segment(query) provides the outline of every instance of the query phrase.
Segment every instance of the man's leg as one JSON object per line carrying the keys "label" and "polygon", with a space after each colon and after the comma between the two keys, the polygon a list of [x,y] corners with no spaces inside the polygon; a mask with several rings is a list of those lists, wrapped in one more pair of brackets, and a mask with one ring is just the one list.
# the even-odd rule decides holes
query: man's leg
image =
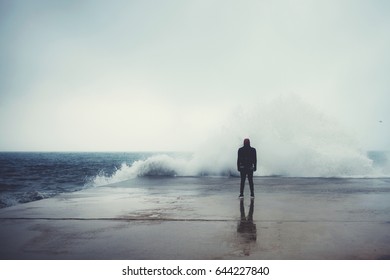
{"label": "man's leg", "polygon": [[244,188],[246,177],[246,172],[242,171],[240,171],[241,180],[240,185],[240,196],[243,196]]}
{"label": "man's leg", "polygon": [[248,174],[248,179],[250,188],[251,196],[254,197],[254,190],[253,175],[253,171],[249,171]]}

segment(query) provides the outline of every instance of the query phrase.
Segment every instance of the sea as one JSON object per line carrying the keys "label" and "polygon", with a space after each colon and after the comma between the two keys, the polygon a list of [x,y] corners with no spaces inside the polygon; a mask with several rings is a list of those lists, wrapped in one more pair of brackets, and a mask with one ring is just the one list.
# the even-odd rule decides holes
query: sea
{"label": "sea", "polygon": [[[222,164],[218,161],[210,163],[191,153],[177,153],[171,152],[167,153],[145,152],[0,152],[0,208],[10,207],[19,204],[49,198],[62,193],[75,192],[88,188],[92,188],[144,177],[208,177],[212,176],[227,177],[235,177],[239,176],[234,167],[234,160],[230,158],[230,164]],[[255,175],[260,176],[283,177],[360,178],[388,178],[389,157],[390,153],[382,151],[369,151],[367,155],[367,160],[371,165],[366,174],[357,174],[343,167],[342,174],[339,170],[329,171],[324,175],[313,172],[312,176],[293,172],[289,174],[267,173],[263,170],[271,170],[259,163],[259,171]],[[219,163],[220,167],[216,168]]]}

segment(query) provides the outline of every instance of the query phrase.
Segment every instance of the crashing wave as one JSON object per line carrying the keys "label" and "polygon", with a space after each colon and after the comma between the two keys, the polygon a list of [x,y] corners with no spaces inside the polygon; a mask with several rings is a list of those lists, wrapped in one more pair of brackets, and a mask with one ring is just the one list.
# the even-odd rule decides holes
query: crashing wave
{"label": "crashing wave", "polygon": [[165,155],[157,155],[144,160],[137,161],[130,165],[124,164],[110,176],[100,174],[94,178],[94,185],[103,185],[122,181],[137,177],[150,176],[208,176],[212,175],[233,176],[239,175],[236,169],[236,154],[244,137],[249,137],[258,154],[258,171],[254,175],[263,176],[318,177],[368,177],[383,176],[382,169],[375,167],[372,159],[368,157],[366,152],[359,148],[357,141],[341,126],[304,102],[299,97],[293,96],[279,98],[267,103],[261,103],[254,105],[252,109],[241,110],[233,114],[231,119],[188,159]]}

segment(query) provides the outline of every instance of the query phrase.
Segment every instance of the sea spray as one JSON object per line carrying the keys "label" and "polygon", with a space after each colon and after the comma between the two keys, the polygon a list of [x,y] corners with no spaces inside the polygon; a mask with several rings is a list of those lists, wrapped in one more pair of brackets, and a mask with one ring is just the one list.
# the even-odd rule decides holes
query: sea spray
{"label": "sea spray", "polygon": [[190,176],[194,174],[190,172],[186,169],[190,166],[188,160],[183,159],[178,156],[174,156],[163,154],[159,154],[151,156],[144,160],[138,160],[129,165],[125,163],[122,163],[121,167],[116,170],[113,174],[108,176],[104,174],[100,174],[96,176],[93,180],[93,185],[98,186],[105,185],[119,182],[131,179],[138,177],[153,176]]}
{"label": "sea spray", "polygon": [[237,149],[242,145],[242,141],[245,137],[249,137],[253,146],[257,149],[258,159],[258,171],[254,175],[261,176],[323,177],[364,177],[381,176],[373,167],[373,162],[359,146],[357,141],[340,125],[311,106],[295,95],[291,95],[277,98],[268,102],[259,102],[237,110],[231,114],[224,124],[217,128],[207,141],[199,145],[190,157],[181,157],[161,154],[152,156],[144,160],[138,160],[130,165],[124,164],[114,173],[110,177],[97,175],[94,181],[95,185],[100,185],[122,181],[137,177],[150,176],[238,176],[236,165]]}
{"label": "sea spray", "polygon": [[249,105],[243,110],[239,110],[232,114],[231,118],[210,139],[203,147],[196,151],[195,156],[206,170],[234,174],[235,170],[236,152],[245,137],[249,137],[253,146],[257,149],[258,159],[258,170],[257,175],[275,175],[303,177],[336,177],[359,176],[370,176],[374,172],[372,162],[363,150],[359,149],[358,143],[347,131],[334,121],[318,111],[295,95],[279,97],[269,102],[258,102],[257,104]]}

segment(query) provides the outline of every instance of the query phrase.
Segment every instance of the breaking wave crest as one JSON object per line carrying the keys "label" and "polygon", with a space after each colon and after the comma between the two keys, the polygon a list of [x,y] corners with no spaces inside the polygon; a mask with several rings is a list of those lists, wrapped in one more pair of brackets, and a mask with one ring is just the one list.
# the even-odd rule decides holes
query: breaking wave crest
{"label": "breaking wave crest", "polygon": [[[239,172],[235,170],[234,164],[222,164],[218,165],[215,160],[207,164],[202,162],[196,155],[189,159],[177,158],[171,155],[157,155],[149,157],[145,160],[139,160],[130,165],[124,163],[111,175],[99,174],[93,180],[93,186],[101,186],[120,182],[140,177],[164,176],[165,177],[188,176],[239,176]],[[270,165],[266,167],[264,163],[260,164],[260,170],[254,175],[263,176],[280,176],[303,177],[354,177],[358,178],[367,177],[388,177],[384,171],[384,166],[377,167],[373,167],[373,160],[363,155],[352,154],[348,157],[331,159],[324,157],[309,161],[296,161],[296,165],[294,169],[290,169],[292,173],[282,173],[285,169],[285,163],[278,167]],[[302,169],[305,163],[312,165],[310,172]],[[267,173],[269,169],[274,167],[279,173],[275,172]],[[386,172],[390,171],[387,166]]]}
{"label": "breaking wave crest", "polygon": [[206,164],[202,164],[199,158],[195,156],[187,157],[175,156],[163,154],[154,155],[144,160],[138,160],[131,164],[124,163],[111,175],[107,175],[103,173],[98,174],[93,180],[93,185],[96,186],[111,184],[139,177],[160,176],[170,177],[179,176],[206,176],[210,175],[221,176],[239,174],[229,169],[222,170],[217,164],[214,168]]}
{"label": "breaking wave crest", "polygon": [[94,185],[97,186],[115,183],[131,179],[138,177],[153,176],[170,176],[185,175],[184,170],[185,166],[187,166],[187,160],[175,158],[168,155],[155,155],[150,157],[145,160],[139,160],[130,165],[123,163],[120,168],[116,170],[113,174],[108,176],[104,174],[100,174],[95,177],[93,181]]}
{"label": "breaking wave crest", "polygon": [[375,165],[375,159],[368,156],[367,152],[361,149],[358,142],[350,133],[335,121],[327,117],[304,102],[300,98],[294,96],[281,97],[270,102],[255,104],[252,109],[237,110],[225,124],[189,157],[178,157],[170,155],[156,155],[143,160],[136,161],[130,165],[124,164],[111,175],[107,176],[100,174],[94,178],[94,185],[98,186],[123,181],[137,177],[152,176],[204,176],[208,175],[227,176],[238,176],[236,169],[236,162],[237,150],[242,144],[242,139],[249,137],[253,146],[257,149],[258,159],[258,170],[254,175],[261,176],[320,177],[388,177],[389,171],[387,158],[381,166]]}

